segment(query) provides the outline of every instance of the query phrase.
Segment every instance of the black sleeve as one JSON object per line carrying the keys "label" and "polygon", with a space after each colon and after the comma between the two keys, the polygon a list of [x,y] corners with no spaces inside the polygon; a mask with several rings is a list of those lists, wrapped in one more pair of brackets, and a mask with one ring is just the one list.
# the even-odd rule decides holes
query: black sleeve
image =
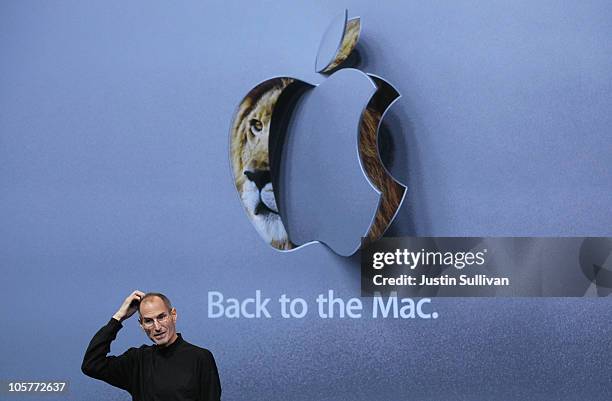
{"label": "black sleeve", "polygon": [[219,401],[221,398],[221,385],[217,368],[214,358],[211,352],[205,349],[205,351],[200,373],[201,377],[201,392],[200,401]]}
{"label": "black sleeve", "polygon": [[131,378],[137,365],[135,355],[136,349],[132,348],[119,356],[106,356],[110,351],[111,342],[115,339],[118,332],[122,327],[121,323],[112,317],[108,324],[100,329],[94,336],[90,342],[85,354],[81,368],[84,374],[96,379],[102,380],[114,386],[130,391],[131,385]]}

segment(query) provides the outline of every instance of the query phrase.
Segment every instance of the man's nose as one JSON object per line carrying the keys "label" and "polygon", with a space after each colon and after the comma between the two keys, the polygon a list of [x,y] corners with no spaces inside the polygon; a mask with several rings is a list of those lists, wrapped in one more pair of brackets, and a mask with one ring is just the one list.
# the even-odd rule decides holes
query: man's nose
{"label": "man's nose", "polygon": [[161,324],[155,319],[153,323],[154,323],[154,328],[157,332],[158,331],[161,329]]}

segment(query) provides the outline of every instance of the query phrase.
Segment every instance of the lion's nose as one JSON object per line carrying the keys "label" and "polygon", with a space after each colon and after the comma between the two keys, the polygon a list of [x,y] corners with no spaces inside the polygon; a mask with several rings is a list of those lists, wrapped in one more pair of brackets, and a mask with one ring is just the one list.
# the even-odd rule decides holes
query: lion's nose
{"label": "lion's nose", "polygon": [[244,173],[249,180],[255,183],[255,184],[260,191],[265,185],[271,181],[270,172],[269,170],[245,170]]}

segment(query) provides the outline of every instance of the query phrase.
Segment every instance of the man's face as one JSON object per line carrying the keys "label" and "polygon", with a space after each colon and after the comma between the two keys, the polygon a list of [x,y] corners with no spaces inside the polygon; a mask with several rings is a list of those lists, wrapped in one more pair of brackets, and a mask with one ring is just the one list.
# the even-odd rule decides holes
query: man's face
{"label": "man's face", "polygon": [[150,297],[141,302],[139,309],[140,313],[140,324],[143,329],[149,338],[159,346],[165,346],[174,342],[176,338],[176,311],[173,307],[170,311],[160,297]]}

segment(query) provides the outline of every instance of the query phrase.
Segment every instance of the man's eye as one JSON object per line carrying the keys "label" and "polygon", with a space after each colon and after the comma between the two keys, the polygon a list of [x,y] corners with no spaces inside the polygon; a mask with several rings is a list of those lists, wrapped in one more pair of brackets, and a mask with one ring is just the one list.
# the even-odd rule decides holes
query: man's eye
{"label": "man's eye", "polygon": [[152,320],[148,319],[145,319],[144,322],[145,323],[147,324],[152,323]]}

